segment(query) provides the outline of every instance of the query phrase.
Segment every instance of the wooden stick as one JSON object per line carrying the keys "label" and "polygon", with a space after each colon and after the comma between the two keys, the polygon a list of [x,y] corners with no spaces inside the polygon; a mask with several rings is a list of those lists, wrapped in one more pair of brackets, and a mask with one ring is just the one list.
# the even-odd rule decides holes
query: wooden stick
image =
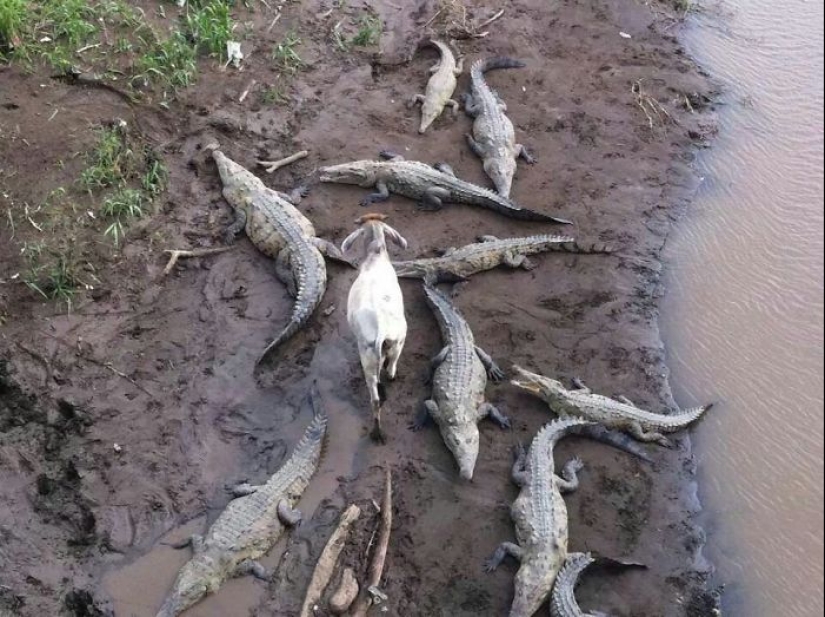
{"label": "wooden stick", "polygon": [[490,25],[501,18],[505,14],[505,9],[502,9],[490,18],[475,27],[475,31],[481,30]]}
{"label": "wooden stick", "polygon": [[329,539],[318,561],[308,588],[304,603],[299,617],[311,617],[314,613],[314,606],[319,602],[333,575],[338,560],[347,540],[352,524],[360,517],[361,511],[359,507],[353,504],[343,513],[338,526]]}
{"label": "wooden stick", "polygon": [[246,98],[251,90],[256,84],[258,80],[252,79],[242,93],[239,98],[239,103],[242,103]]}
{"label": "wooden stick", "polygon": [[272,173],[285,166],[307,157],[309,155],[308,151],[304,150],[283,159],[275,161],[264,161],[258,160],[258,164],[266,168],[265,171],[268,173]]}
{"label": "wooden stick", "polygon": [[[382,578],[391,534],[393,517],[392,510],[392,479],[391,472],[388,467],[386,471],[385,490],[381,514],[381,524],[379,538],[374,556],[369,568],[367,589],[368,593],[378,588]],[[369,609],[374,604],[374,598],[369,595],[362,595],[351,614],[352,617],[366,617]]]}
{"label": "wooden stick", "polygon": [[193,250],[179,250],[175,249],[169,250],[165,250],[164,253],[169,254],[170,258],[161,276],[165,276],[170,273],[180,258],[193,258],[213,255],[230,251],[234,249],[234,246],[226,246],[209,249]]}

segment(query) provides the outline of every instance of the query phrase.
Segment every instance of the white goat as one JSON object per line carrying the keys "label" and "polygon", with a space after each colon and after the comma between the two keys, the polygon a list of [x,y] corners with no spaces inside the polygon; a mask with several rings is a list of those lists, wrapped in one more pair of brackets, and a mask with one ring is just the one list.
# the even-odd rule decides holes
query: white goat
{"label": "white goat", "polygon": [[388,380],[396,379],[399,359],[405,343],[407,329],[402,292],[388,254],[386,242],[387,237],[402,248],[407,248],[407,241],[395,230],[384,222],[386,216],[379,214],[368,214],[358,219],[359,229],[346,238],[342,245],[342,250],[345,254],[358,239],[364,237],[365,251],[360,263],[359,274],[352,286],[348,299],[347,316],[350,327],[356,337],[362,366],[371,399],[374,426],[372,432],[372,439],[384,441],[380,420],[381,400],[379,389],[382,370],[386,363]]}

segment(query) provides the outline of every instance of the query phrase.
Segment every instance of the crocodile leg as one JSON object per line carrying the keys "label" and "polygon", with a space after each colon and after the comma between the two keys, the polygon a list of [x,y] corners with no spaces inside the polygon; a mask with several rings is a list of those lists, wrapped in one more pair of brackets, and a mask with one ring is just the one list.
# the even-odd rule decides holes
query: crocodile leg
{"label": "crocodile leg", "polygon": [[521,144],[516,144],[516,156],[522,158],[526,162],[531,165],[537,164],[537,159],[528,151],[526,147]]}
{"label": "crocodile leg", "polygon": [[463,57],[458,60],[458,61],[454,70],[454,74],[458,77],[459,75],[460,77],[464,70],[465,59]]}
{"label": "crocodile leg", "polygon": [[292,508],[286,500],[282,500],[278,505],[278,518],[285,526],[292,527],[300,526],[303,519],[303,516],[301,512]]}
{"label": "crocodile leg", "polygon": [[233,575],[237,577],[248,575],[251,575],[263,581],[269,582],[270,578],[265,568],[259,562],[249,559],[245,559],[239,563]]}
{"label": "crocodile leg", "polygon": [[453,117],[457,117],[460,111],[460,104],[453,99],[450,99],[445,103],[445,107],[451,107]]}
{"label": "crocodile leg", "polygon": [[502,429],[506,430],[512,427],[511,421],[496,407],[489,403],[485,402],[479,408],[479,415],[483,418],[488,418],[495,423]]}
{"label": "crocodile leg", "polygon": [[431,360],[431,370],[428,375],[425,385],[431,385],[435,372],[440,365],[445,361],[449,353],[451,346],[448,345],[441,350],[441,352]]}
{"label": "crocodile leg", "polygon": [[251,485],[245,482],[229,487],[229,491],[231,495],[235,498],[243,497],[254,493],[258,491],[261,487],[256,485]]}
{"label": "crocodile leg", "polygon": [[513,481],[517,486],[522,487],[526,485],[530,479],[530,474],[526,467],[528,453],[526,448],[520,442],[514,449],[514,462],[511,476]]}
{"label": "crocodile leg", "polygon": [[278,255],[275,262],[276,275],[287,288],[287,290],[291,297],[297,298],[297,287],[291,265],[291,258],[289,250],[282,250]]}
{"label": "crocodile leg", "polygon": [[630,399],[623,395],[619,395],[616,399],[625,404],[635,408],[638,408]]}
{"label": "crocodile leg", "polygon": [[425,96],[422,94],[417,94],[409,100],[408,104],[408,108],[412,108],[416,105],[423,104],[425,100]]}
{"label": "crocodile leg", "polygon": [[375,188],[378,190],[374,193],[370,194],[360,201],[362,207],[367,207],[375,203],[381,203],[387,201],[390,196],[390,192],[385,182],[378,182]]}
{"label": "crocodile leg", "polygon": [[623,432],[608,429],[602,425],[596,425],[582,429],[582,434],[593,439],[617,448],[645,461],[652,464],[652,460],[648,455],[634,440]]}
{"label": "crocodile leg", "polygon": [[497,381],[501,381],[506,376],[500,368],[494,361],[491,356],[478,346],[475,346],[475,351],[485,368],[490,379]]}
{"label": "crocodile leg", "polygon": [[434,400],[426,400],[411,427],[414,432],[418,432],[430,424],[435,413],[438,413],[438,407]]}
{"label": "crocodile leg", "polygon": [[535,269],[536,265],[532,260],[528,259],[526,255],[509,252],[503,256],[504,264],[513,269],[518,269],[520,268],[529,271]]}
{"label": "crocodile leg", "polygon": [[202,552],[204,549],[204,540],[202,535],[195,534],[178,543],[169,544],[167,545],[176,550],[181,550],[190,546],[195,554]]}
{"label": "crocodile leg", "polygon": [[499,240],[499,238],[495,236],[491,235],[482,235],[477,238],[478,242],[484,243],[495,242]]}
{"label": "crocodile leg", "polygon": [[466,133],[466,139],[469,146],[473,153],[480,158],[485,158],[485,152],[481,145],[472,135]]}
{"label": "crocodile leg", "polygon": [[437,211],[443,209],[443,202],[449,198],[451,194],[448,189],[437,187],[431,187],[426,190],[419,203],[420,207],[425,210]]}
{"label": "crocodile leg", "polygon": [[484,565],[485,569],[488,573],[496,570],[508,555],[520,562],[523,559],[525,552],[521,547],[513,543],[503,543],[498,548],[491,558],[486,561]]}
{"label": "crocodile leg", "polygon": [[574,388],[579,391],[583,394],[590,394],[591,392],[590,388],[588,388],[580,378],[574,378],[572,381]]}
{"label": "crocodile leg", "polygon": [[640,423],[635,422],[630,425],[629,430],[632,436],[638,440],[647,443],[657,443],[662,446],[668,448],[672,447],[671,441],[661,433],[653,431],[646,432]]}
{"label": "crocodile leg", "polygon": [[319,250],[324,257],[338,261],[354,267],[351,261],[347,259],[338,247],[332,242],[314,236],[311,240],[312,244]]}
{"label": "crocodile leg", "polygon": [[224,230],[224,239],[227,244],[232,243],[240,232],[246,227],[247,219],[247,215],[245,211],[241,210],[235,210],[235,217],[233,222]]}
{"label": "crocodile leg", "polygon": [[403,156],[397,153],[390,150],[382,150],[379,154],[379,158],[383,160],[392,161],[400,161],[405,160]]}
{"label": "crocodile leg", "polygon": [[578,472],[584,468],[584,464],[582,460],[578,458],[574,458],[567,463],[563,468],[560,475],[557,478],[557,486],[562,494],[566,494],[571,493],[578,489],[579,485]]}
{"label": "crocodile leg", "polygon": [[477,117],[481,111],[480,105],[476,104],[473,96],[469,93],[465,93],[461,97],[465,107],[465,111],[467,115],[473,118]]}
{"label": "crocodile leg", "polygon": [[448,164],[444,162],[438,162],[432,166],[437,170],[441,172],[451,176],[456,177],[454,169]]}
{"label": "crocodile leg", "polygon": [[300,204],[303,198],[309,194],[309,187],[305,185],[300,185],[294,189],[289,193],[276,192],[279,197],[288,203],[296,206]]}

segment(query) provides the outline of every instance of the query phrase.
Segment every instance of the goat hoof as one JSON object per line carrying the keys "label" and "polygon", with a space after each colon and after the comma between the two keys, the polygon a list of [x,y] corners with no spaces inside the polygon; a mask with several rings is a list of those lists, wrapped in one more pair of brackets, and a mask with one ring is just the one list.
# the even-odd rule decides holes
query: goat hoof
{"label": "goat hoof", "polygon": [[386,438],[380,426],[375,426],[372,431],[370,435],[371,439],[375,442],[382,445],[386,444]]}

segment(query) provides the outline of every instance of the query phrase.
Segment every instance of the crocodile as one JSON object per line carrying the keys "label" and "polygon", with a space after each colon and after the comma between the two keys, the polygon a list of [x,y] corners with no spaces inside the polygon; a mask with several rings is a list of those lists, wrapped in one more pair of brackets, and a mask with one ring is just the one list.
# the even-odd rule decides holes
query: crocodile
{"label": "crocodile", "polygon": [[552,410],[561,417],[580,417],[597,422],[608,428],[625,432],[641,442],[649,443],[654,442],[665,447],[670,447],[671,442],[663,433],[672,433],[685,428],[703,416],[714,404],[709,404],[681,411],[671,415],[652,412],[639,408],[626,397],[622,396],[617,400],[595,394],[578,379],[574,380],[574,388],[569,390],[560,382],[529,371],[519,366],[514,366],[513,371],[519,376],[512,380],[512,384],[544,400]]}
{"label": "crocodile", "polygon": [[578,458],[570,460],[563,468],[560,475],[556,475],[553,457],[553,450],[557,442],[566,435],[579,432],[595,423],[576,418],[557,419],[543,428],[534,439],[528,452],[520,445],[512,473],[513,481],[522,489],[511,509],[511,517],[515,525],[518,543],[502,543],[484,566],[488,573],[496,570],[508,554],[521,563],[515,579],[515,594],[508,617],[532,617],[550,596],[557,577],[568,557],[568,522],[567,509],[562,494],[574,491],[578,486],[577,474],[583,467],[583,462]]}
{"label": "crocodile", "polygon": [[433,286],[426,283],[424,287],[427,300],[435,315],[444,339],[445,346],[433,361],[433,398],[426,401],[414,428],[419,430],[430,420],[434,420],[438,426],[445,442],[459,466],[460,477],[465,480],[472,480],[479,451],[479,437],[478,421],[488,417],[504,429],[510,428],[510,421],[495,407],[484,400],[488,377],[499,382],[505,375],[488,354],[475,344],[473,335],[469,325],[446,296]]}
{"label": "crocodile", "polygon": [[262,566],[255,561],[270,551],[287,528],[300,524],[303,516],[294,508],[316,471],[321,458],[328,419],[317,389],[314,385],[310,396],[315,415],[288,461],[262,486],[243,484],[234,487],[233,492],[236,496],[210,528],[205,537],[195,536],[179,547],[190,545],[195,555],[180,570],[171,593],[159,611],[156,617],[174,617],[201,600],[208,594],[216,592],[227,579],[249,573],[259,578],[268,579]]}
{"label": "crocodile", "polygon": [[622,568],[640,568],[645,569],[645,565],[633,563],[626,563],[601,557],[596,559],[589,553],[570,553],[564,565],[558,574],[553,589],[550,604],[550,617],[610,617],[606,613],[600,612],[585,613],[580,607],[575,596],[575,589],[579,581],[580,575],[593,564]]}
{"label": "crocodile", "polygon": [[458,83],[457,79],[463,71],[463,59],[457,63],[454,54],[446,43],[437,40],[433,40],[429,43],[437,48],[441,55],[440,62],[431,69],[432,75],[428,82],[425,95],[418,94],[411,101],[411,105],[422,104],[422,116],[419,131],[422,135],[443,112],[448,105],[457,113],[459,108],[459,103],[452,98]]}
{"label": "crocodile", "polygon": [[257,359],[256,364],[262,362],[270,352],[289,339],[307,322],[320,303],[326,290],[327,274],[324,256],[347,262],[333,243],[317,238],[313,225],[295,206],[305,194],[305,188],[300,188],[288,195],[268,188],[259,178],[229,158],[219,150],[214,149],[212,155],[217,165],[223,185],[223,195],[235,211],[235,221],[226,229],[226,241],[231,243],[243,229],[256,248],[266,255],[275,259],[275,272],[295,301],[290,322],[273,341],[269,343]]}
{"label": "crocodile", "polygon": [[484,170],[493,182],[498,193],[504,197],[509,197],[517,165],[517,159],[521,158],[531,165],[537,161],[523,145],[516,143],[515,131],[512,123],[505,113],[507,107],[496,92],[487,84],[484,75],[487,71],[506,68],[522,68],[526,66],[523,62],[507,58],[494,58],[475,62],[471,70],[471,85],[470,92],[464,95],[465,111],[474,118],[473,133],[465,135],[472,151],[483,160]]}
{"label": "crocodile", "polygon": [[532,269],[536,266],[527,256],[543,252],[562,252],[591,254],[612,252],[612,248],[600,243],[587,246],[579,243],[572,237],[555,235],[537,235],[528,237],[501,239],[489,235],[479,237],[479,242],[461,247],[449,249],[437,257],[397,262],[393,263],[398,276],[402,278],[418,278],[440,282],[460,282],[479,272],[490,270],[502,265],[514,268]]}
{"label": "crocodile", "polygon": [[385,201],[394,193],[417,200],[423,209],[437,210],[442,208],[445,202],[473,205],[490,209],[510,218],[527,221],[563,224],[572,224],[571,221],[524,208],[490,190],[459,179],[448,164],[442,163],[433,166],[420,162],[408,161],[393,152],[385,151],[380,154],[382,161],[365,160],[321,168],[320,181],[359,185],[363,187],[376,187],[379,191],[369,195],[361,201],[362,207]]}

